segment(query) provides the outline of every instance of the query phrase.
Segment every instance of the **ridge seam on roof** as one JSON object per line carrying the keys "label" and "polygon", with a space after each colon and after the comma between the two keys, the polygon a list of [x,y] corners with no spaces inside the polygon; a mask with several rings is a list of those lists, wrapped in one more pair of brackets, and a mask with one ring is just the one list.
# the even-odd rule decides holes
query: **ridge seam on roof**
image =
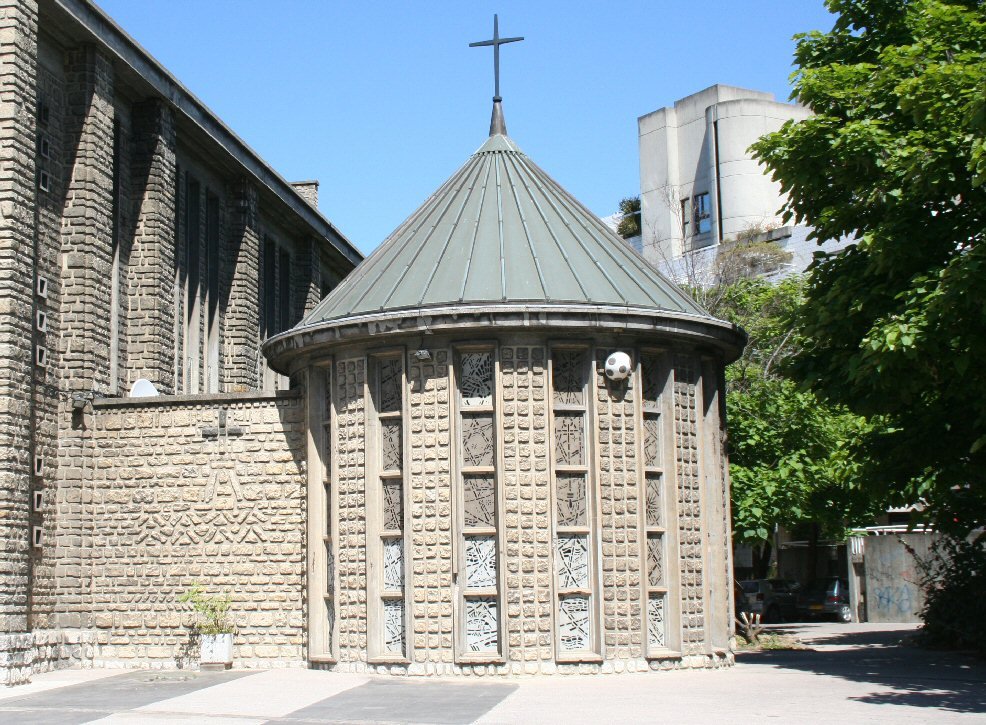
{"label": "ridge seam on roof", "polygon": [[481,164],[477,162],[472,164],[473,170],[473,174],[469,183],[468,193],[464,195],[461,204],[457,213],[455,222],[450,229],[444,245],[433,266],[430,274],[420,294],[418,305],[423,304],[428,292],[449,247],[458,225],[462,221],[462,216],[467,206],[478,178],[481,172]]}
{"label": "ridge seam on roof", "polygon": [[464,180],[468,177],[467,171],[469,164],[460,169],[463,173],[455,175],[461,177],[460,182],[453,186],[444,203],[444,208],[437,212],[437,219],[435,219],[437,208],[433,207],[425,218],[434,220],[426,235],[420,241],[417,248],[406,263],[404,269],[392,286],[390,291],[382,302],[380,308],[384,310],[393,296],[424,249],[455,200],[456,196],[466,185]]}
{"label": "ridge seam on roof", "polygon": [[509,167],[506,158],[503,160],[504,172],[508,178],[509,184],[524,230],[526,240],[531,253],[537,274],[543,297],[550,302],[550,297],[537,253],[535,249],[524,211],[521,205],[517,190],[517,185],[512,182]]}
{"label": "ridge seam on roof", "polygon": [[472,240],[469,253],[466,259],[466,266],[463,272],[462,283],[460,289],[458,301],[461,302],[464,300],[465,292],[467,286],[479,230],[480,217],[485,199],[488,186],[489,172],[489,168],[492,161],[486,158],[484,165],[483,173],[481,175],[483,181],[479,200],[477,206],[477,211],[473,228]]}

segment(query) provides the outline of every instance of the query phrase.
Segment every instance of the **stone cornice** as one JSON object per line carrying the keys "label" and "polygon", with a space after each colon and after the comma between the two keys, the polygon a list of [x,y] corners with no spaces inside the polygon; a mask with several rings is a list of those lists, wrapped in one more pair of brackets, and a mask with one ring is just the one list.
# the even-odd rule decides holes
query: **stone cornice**
{"label": "stone cornice", "polygon": [[385,312],[341,319],[293,329],[269,339],[262,348],[272,367],[282,373],[289,373],[304,366],[304,357],[324,353],[329,347],[371,340],[382,342],[381,336],[421,335],[494,328],[498,331],[523,331],[565,334],[579,333],[654,334],[694,346],[706,346],[718,350],[727,364],[738,358],[746,341],[746,334],[736,325],[708,317],[650,309],[607,306],[567,305],[537,305],[523,306],[490,304],[469,306],[425,308]]}

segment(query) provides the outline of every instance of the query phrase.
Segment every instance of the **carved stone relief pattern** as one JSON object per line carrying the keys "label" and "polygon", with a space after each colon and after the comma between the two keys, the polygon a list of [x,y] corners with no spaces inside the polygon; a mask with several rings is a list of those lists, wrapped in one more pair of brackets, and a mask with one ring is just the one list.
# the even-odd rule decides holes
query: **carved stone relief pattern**
{"label": "carved stone relief pattern", "polygon": [[403,654],[405,643],[405,630],[404,601],[399,599],[384,600],[383,604],[384,622],[384,647],[386,652],[394,654]]}
{"label": "carved stone relief pattern", "polygon": [[585,473],[556,473],[555,479],[556,522],[559,527],[583,527],[588,525],[587,509],[586,482]]}
{"label": "carved stone relief pattern", "polygon": [[381,471],[398,471],[402,469],[402,422],[399,418],[380,421],[381,447]]}
{"label": "carved stone relief pattern", "polygon": [[465,608],[466,630],[466,643],[471,652],[483,652],[496,651],[498,647],[498,635],[497,602],[496,598],[483,597],[479,598],[467,598]]}
{"label": "carved stone relief pattern", "polygon": [[460,398],[462,407],[489,406],[493,404],[493,383],[494,375],[493,354],[489,352],[479,352],[475,353],[463,353],[460,357]]}
{"label": "carved stone relief pattern", "polygon": [[378,367],[380,398],[378,412],[383,413],[398,412],[402,410],[403,395],[402,372],[402,358],[387,358],[380,361]]}
{"label": "carved stone relief pattern", "polygon": [[647,537],[647,554],[648,584],[656,588],[664,585],[664,546],[662,534],[652,534]]}
{"label": "carved stone relief pattern", "polygon": [[663,524],[663,476],[655,474],[651,474],[646,477],[645,519],[647,527],[661,527]]}
{"label": "carved stone relief pattern", "polygon": [[648,597],[647,616],[647,624],[648,646],[654,648],[662,648],[667,646],[665,608],[666,595],[662,594],[652,594]]}
{"label": "carved stone relief pattern", "polygon": [[366,643],[366,540],[364,495],[365,481],[365,358],[337,360],[335,364],[335,391],[336,420],[335,447],[338,494],[338,540],[340,544],[337,554],[339,581],[337,635],[339,643],[339,657],[343,662],[365,659]]}
{"label": "carved stone relief pattern", "polygon": [[643,578],[640,530],[642,494],[638,470],[637,411],[634,399],[637,394],[635,375],[630,377],[624,394],[620,396],[611,395],[604,373],[605,362],[610,350],[597,350],[595,356],[596,435],[598,440],[598,494],[600,505],[600,565],[599,594],[602,606],[601,624],[606,656],[616,658],[635,658],[643,655],[645,617],[642,595]]}
{"label": "carved stone relief pattern", "polygon": [[451,668],[453,628],[451,477],[449,423],[450,407],[449,352],[443,349],[430,349],[431,360],[421,361],[412,358],[408,370],[408,400],[407,419],[408,471],[405,476],[409,511],[406,555],[410,560],[409,586],[415,597],[411,611],[415,625],[413,655],[414,663],[432,662]]}
{"label": "carved stone relief pattern", "polygon": [[660,418],[651,414],[646,414],[643,420],[644,426],[644,443],[643,447],[644,461],[644,465],[648,467],[661,467],[660,444]]}
{"label": "carved stone relief pattern", "polygon": [[404,584],[404,553],[403,540],[399,538],[383,539],[383,590],[388,591],[396,591],[403,590]]}
{"label": "carved stone relief pattern", "polygon": [[555,459],[556,465],[583,465],[585,461],[585,440],[584,415],[579,412],[556,412],[554,417]]}
{"label": "carved stone relief pattern", "polygon": [[492,527],[496,526],[495,509],[496,489],[493,475],[465,475],[463,479],[463,504],[464,524],[465,528],[476,527]]}
{"label": "carved stone relief pattern", "polygon": [[584,405],[585,363],[586,352],[579,350],[554,350],[552,354],[552,367],[553,397],[554,403],[580,405]]}
{"label": "carved stone relief pattern", "polygon": [[675,452],[676,465],[681,589],[682,650],[684,654],[700,654],[704,640],[704,598],[701,501],[698,462],[698,443],[696,386],[698,378],[693,362],[688,356],[677,356],[675,360],[674,381]]}
{"label": "carved stone relief pattern", "polygon": [[558,560],[558,586],[563,589],[576,588],[587,588],[589,584],[589,561],[587,537],[583,535],[557,536],[556,545]]}
{"label": "carved stone relief pattern", "polygon": [[462,439],[463,465],[467,467],[484,466],[493,466],[495,459],[494,416],[486,414],[462,416]]}
{"label": "carved stone relief pattern", "polygon": [[403,531],[403,482],[398,479],[386,479],[381,482],[383,510],[382,523],[382,529],[389,531]]}
{"label": "carved stone relief pattern", "polygon": [[585,650],[590,647],[590,622],[589,601],[588,597],[579,595],[572,595],[559,598],[558,611],[558,624],[560,648],[564,651],[572,651]]}
{"label": "carved stone relief pattern", "polygon": [[465,536],[465,552],[466,586],[470,588],[493,588],[497,587],[496,564],[496,538],[492,536]]}
{"label": "carved stone relief pattern", "polygon": [[552,633],[554,610],[552,587],[554,551],[549,536],[551,516],[548,458],[546,394],[547,390],[544,349],[540,347],[501,347],[502,413],[502,443],[504,451],[502,535],[505,591],[503,596],[509,664],[518,668],[533,660],[551,662],[555,659]]}

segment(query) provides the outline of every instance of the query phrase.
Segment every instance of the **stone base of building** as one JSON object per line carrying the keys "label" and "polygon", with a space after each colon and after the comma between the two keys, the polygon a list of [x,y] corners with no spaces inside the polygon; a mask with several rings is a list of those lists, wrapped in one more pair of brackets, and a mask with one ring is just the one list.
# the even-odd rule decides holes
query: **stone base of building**
{"label": "stone base of building", "polygon": [[29,682],[32,675],[70,667],[92,668],[98,655],[99,647],[97,631],[77,629],[60,629],[56,630],[36,630],[29,632],[0,635],[0,684],[11,686]]}
{"label": "stone base of building", "polygon": [[729,667],[736,663],[733,651],[719,653],[655,659],[608,660],[596,663],[514,662],[502,664],[485,664],[462,665],[451,663],[372,664],[364,662],[344,662],[332,664],[313,664],[311,668],[343,673],[361,673],[406,676],[437,676],[512,677],[532,675],[588,675],[633,673],[687,669],[717,669]]}

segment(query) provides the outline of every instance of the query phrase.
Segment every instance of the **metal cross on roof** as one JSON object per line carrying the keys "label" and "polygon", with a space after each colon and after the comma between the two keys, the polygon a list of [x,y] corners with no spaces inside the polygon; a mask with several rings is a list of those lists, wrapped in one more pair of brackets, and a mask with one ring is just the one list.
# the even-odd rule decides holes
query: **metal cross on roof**
{"label": "metal cross on roof", "polygon": [[499,46],[503,44],[525,40],[523,37],[504,38],[500,38],[498,32],[498,17],[495,13],[494,18],[494,31],[492,39],[470,43],[468,47],[493,46],[494,54],[495,94],[493,101],[500,101],[499,80]]}

